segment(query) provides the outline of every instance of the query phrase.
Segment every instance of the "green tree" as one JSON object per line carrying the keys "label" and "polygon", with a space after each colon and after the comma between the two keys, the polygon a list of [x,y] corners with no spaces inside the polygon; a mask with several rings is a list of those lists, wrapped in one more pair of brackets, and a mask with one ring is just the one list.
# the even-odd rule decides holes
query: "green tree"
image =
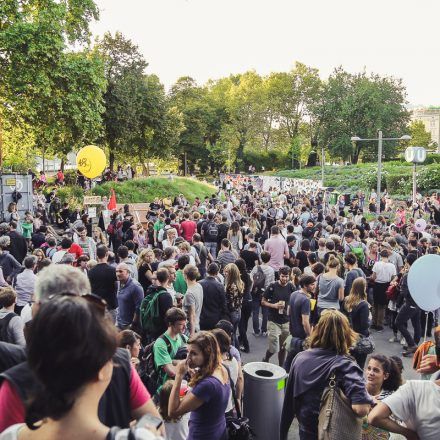
{"label": "green tree", "polygon": [[183,125],[183,129],[180,134],[178,143],[175,149],[175,154],[180,160],[182,172],[185,173],[185,158],[189,172],[194,173],[197,163],[205,170],[208,163],[206,159],[209,155],[209,151],[207,147],[209,116],[210,111],[207,99],[207,89],[198,86],[194,79],[190,77],[180,77],[171,88],[169,97],[171,106],[175,107],[179,111]]}
{"label": "green tree", "polygon": [[104,124],[104,135],[102,140],[108,146],[110,168],[113,169],[116,153],[123,154],[127,152],[127,148],[131,143],[130,139],[140,130],[141,109],[144,103],[143,93],[145,92],[144,73],[147,64],[137,46],[118,32],[113,36],[109,33],[105,33],[102,39],[98,39],[94,50],[104,59],[105,67],[105,75],[107,86],[104,96],[105,111],[103,116]]}
{"label": "green tree", "polygon": [[[90,20],[98,17],[97,7],[92,0],[77,1],[65,0],[30,0],[23,2],[4,0],[0,5],[0,96],[1,116],[5,119],[21,122],[34,131],[36,147],[57,149],[63,139],[62,151],[66,150],[65,144],[70,142],[69,149],[82,140],[92,137],[100,123],[100,104],[103,79],[101,73],[100,61],[91,57],[85,52],[74,54],[67,52],[67,43],[84,43],[88,41]],[[2,119],[0,120],[0,150],[1,146]],[[73,105],[69,107],[63,103],[68,102]]]}
{"label": "green tree", "polygon": [[[386,137],[399,137],[404,134],[409,118],[409,113],[406,109],[406,91],[401,80],[390,77],[384,77],[374,74],[368,75],[364,72],[353,75],[338,67],[325,84],[319,99],[312,105],[312,109],[317,139],[320,145],[328,149],[331,156],[357,163],[362,154],[363,159],[372,159],[377,153],[377,144],[370,142],[358,142],[353,146],[349,138],[354,135],[364,138],[377,138],[377,132],[380,128]],[[385,157],[393,157],[398,147],[397,142],[384,142],[383,149]]]}
{"label": "green tree", "polygon": [[431,133],[425,129],[425,125],[422,121],[418,120],[413,120],[410,125],[410,132],[411,138],[410,144],[416,146],[424,147],[426,149],[431,149],[437,146],[435,142],[433,142],[431,137]]}

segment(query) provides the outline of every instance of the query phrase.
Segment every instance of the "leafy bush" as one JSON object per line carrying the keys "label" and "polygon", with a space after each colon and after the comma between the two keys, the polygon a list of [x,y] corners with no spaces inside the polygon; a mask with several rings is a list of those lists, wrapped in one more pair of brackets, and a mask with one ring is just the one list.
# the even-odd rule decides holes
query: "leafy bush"
{"label": "leafy bush", "polygon": [[417,171],[417,186],[420,191],[429,191],[435,188],[440,188],[440,165],[432,164],[432,165],[421,167],[419,171]]}
{"label": "leafy bush", "polygon": [[387,191],[392,194],[401,194],[410,193],[412,189],[412,180],[411,175],[407,174],[389,174],[387,177]]}

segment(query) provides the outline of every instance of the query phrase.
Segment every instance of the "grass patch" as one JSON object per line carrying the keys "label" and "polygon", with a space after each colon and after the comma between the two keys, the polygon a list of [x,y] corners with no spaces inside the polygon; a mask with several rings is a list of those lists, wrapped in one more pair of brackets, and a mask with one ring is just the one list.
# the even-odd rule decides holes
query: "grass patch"
{"label": "grass patch", "polygon": [[196,197],[203,198],[216,192],[215,187],[189,178],[173,177],[173,179],[166,177],[151,177],[153,178],[138,179],[122,182],[109,182],[95,187],[92,191],[93,194],[102,196],[111,194],[111,190],[114,189],[116,194],[117,203],[143,203],[152,202],[156,197],[161,199],[169,195],[172,197],[182,194],[186,197],[189,202],[193,202]]}

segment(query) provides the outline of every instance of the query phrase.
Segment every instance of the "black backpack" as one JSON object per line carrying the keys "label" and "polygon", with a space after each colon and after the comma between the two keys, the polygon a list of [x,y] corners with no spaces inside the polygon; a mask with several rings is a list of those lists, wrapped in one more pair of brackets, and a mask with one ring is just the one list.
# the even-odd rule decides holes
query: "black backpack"
{"label": "black backpack", "polygon": [[10,313],[9,313],[4,317],[0,319],[0,341],[5,342],[13,342],[8,339],[7,331],[8,327],[11,320],[16,316],[18,316],[16,313],[12,312]]}
{"label": "black backpack", "polygon": [[260,265],[257,266],[257,270],[253,275],[253,284],[252,291],[253,295],[257,295],[261,294],[262,290],[264,289],[266,277]]}
{"label": "black backpack", "polygon": [[207,225],[206,230],[206,238],[208,238],[215,241],[216,239],[217,241],[218,233],[218,226],[214,221],[210,221]]}
{"label": "black backpack", "polygon": [[[159,380],[159,371],[160,370],[156,369],[154,358],[154,347],[156,340],[146,346],[142,355],[138,370],[139,371],[139,375],[142,381],[151,395],[155,395],[159,386],[158,382]],[[172,348],[171,343],[167,337],[164,334],[159,337],[165,342],[167,348],[168,354],[171,354]],[[182,352],[182,348],[187,349],[181,346],[173,359],[183,358]],[[186,345],[186,341],[184,338],[180,333],[181,342]]]}

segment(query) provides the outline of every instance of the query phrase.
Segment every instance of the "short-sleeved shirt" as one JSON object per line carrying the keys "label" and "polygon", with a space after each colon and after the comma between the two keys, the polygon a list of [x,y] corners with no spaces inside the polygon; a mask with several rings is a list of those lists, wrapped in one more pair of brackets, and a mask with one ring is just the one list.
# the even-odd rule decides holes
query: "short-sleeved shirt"
{"label": "short-sleeved shirt", "polygon": [[[274,282],[266,289],[263,296],[269,303],[274,304],[278,303],[280,301],[285,301],[285,311],[289,303],[291,294],[294,290],[293,286],[290,282],[283,286],[278,282]],[[289,322],[289,318],[286,313],[280,314],[278,309],[269,308],[268,313],[268,320],[269,320],[278,324],[283,324]]]}
{"label": "short-sleeved shirt", "polygon": [[177,352],[180,347],[186,344],[186,337],[183,335],[179,335],[176,339],[172,339],[166,331],[163,336],[169,341],[171,347],[171,351],[168,350],[167,344],[162,337],[159,337],[154,344],[153,349],[153,353],[155,366],[159,372],[159,377],[158,384],[161,385],[171,378],[167,374],[162,367],[171,364]]}
{"label": "short-sleeved shirt", "polygon": [[279,270],[284,264],[284,256],[289,253],[288,246],[286,240],[279,235],[276,235],[265,241],[264,250],[270,253],[271,257],[269,264],[275,271]]}
{"label": "short-sleeved shirt", "polygon": [[404,421],[407,427],[417,433],[419,438],[425,440],[436,440],[439,438],[440,416],[440,387],[435,382],[419,380],[409,380],[394,393],[383,400],[395,417]]}
{"label": "short-sleeved shirt", "polygon": [[380,283],[386,283],[390,282],[393,277],[396,276],[396,268],[393,263],[382,261],[380,261],[375,263],[372,270],[376,275],[375,282]]}
{"label": "short-sleeved shirt", "polygon": [[302,316],[305,315],[310,316],[311,309],[311,305],[310,298],[306,294],[301,291],[297,291],[291,294],[289,303],[290,309],[290,313],[289,317],[290,323],[290,332],[292,336],[302,339],[305,339],[307,335],[306,334],[302,322]]}
{"label": "short-sleeved shirt", "polygon": [[226,427],[225,414],[231,391],[229,383],[223,384],[220,380],[213,376],[207,376],[197,383],[191,391],[192,394],[204,402],[199,408],[191,412],[189,427],[189,435],[187,440],[224,440]]}
{"label": "short-sleeved shirt", "polygon": [[183,305],[189,317],[189,308],[194,305],[195,313],[195,331],[200,331],[200,314],[202,309],[203,301],[203,290],[202,286],[198,282],[194,286],[190,286],[187,290],[183,301]]}
{"label": "short-sleeved shirt", "polygon": [[319,292],[318,297],[317,306],[321,308],[332,308],[339,309],[339,299],[338,295],[339,289],[344,287],[344,281],[340,277],[332,278],[327,278],[324,276],[320,276],[318,284],[319,286]]}

